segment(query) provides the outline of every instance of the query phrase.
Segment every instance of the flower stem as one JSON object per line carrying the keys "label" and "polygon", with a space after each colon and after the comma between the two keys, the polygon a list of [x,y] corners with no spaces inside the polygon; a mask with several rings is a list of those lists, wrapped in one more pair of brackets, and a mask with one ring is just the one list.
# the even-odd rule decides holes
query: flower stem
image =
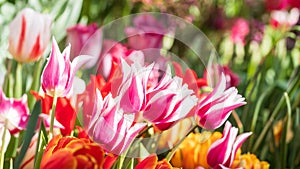
{"label": "flower stem", "polygon": [[57,97],[55,94],[53,97],[52,108],[50,114],[51,118],[50,116],[51,120],[50,118],[50,128],[49,139],[50,141],[53,137],[54,133],[53,134],[53,130],[55,115],[57,101]]}
{"label": "flower stem", "polygon": [[5,144],[6,137],[7,123],[7,122],[5,119],[4,129],[3,131],[2,142],[0,154],[0,168],[4,168],[5,153],[5,152],[4,148],[6,143]]}
{"label": "flower stem", "polygon": [[16,98],[20,98],[22,95],[22,63],[19,62],[17,65],[16,73],[15,82],[15,88],[14,95]]}
{"label": "flower stem", "polygon": [[[44,59],[40,59],[39,61],[35,63],[33,75],[33,80],[31,85],[30,90],[37,91],[38,91],[39,86],[40,82],[41,71],[44,61]],[[31,111],[34,105],[35,101],[35,100],[34,96],[28,93],[28,105],[30,109]]]}

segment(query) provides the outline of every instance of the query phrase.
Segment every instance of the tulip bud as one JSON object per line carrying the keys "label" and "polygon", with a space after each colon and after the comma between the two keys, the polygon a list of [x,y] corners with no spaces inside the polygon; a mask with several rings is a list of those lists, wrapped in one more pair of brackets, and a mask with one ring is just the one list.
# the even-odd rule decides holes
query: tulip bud
{"label": "tulip bud", "polygon": [[17,62],[32,62],[40,59],[48,44],[50,40],[51,33],[50,29],[52,21],[49,15],[41,14],[29,8],[26,8],[21,11],[11,23],[10,25],[9,44],[9,51]]}

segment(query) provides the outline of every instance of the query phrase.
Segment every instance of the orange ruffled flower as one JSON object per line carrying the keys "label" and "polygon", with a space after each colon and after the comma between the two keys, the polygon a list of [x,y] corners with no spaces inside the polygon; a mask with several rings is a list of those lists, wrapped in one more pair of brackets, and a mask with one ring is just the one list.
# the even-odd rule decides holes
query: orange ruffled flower
{"label": "orange ruffled flower", "polygon": [[223,133],[217,132],[212,133],[208,132],[204,132],[202,133],[191,133],[181,144],[175,154],[171,160],[171,164],[175,167],[181,167],[184,169],[196,168],[196,167],[200,166],[205,168],[209,168],[209,165],[207,163],[207,154],[208,150],[212,143],[221,138]]}
{"label": "orange ruffled flower", "polygon": [[104,156],[105,154],[103,149],[95,143],[91,142],[91,140],[83,138],[79,139],[74,137],[62,137],[60,134],[51,140],[46,148],[46,149],[42,158],[41,165],[41,169],[83,169],[81,168],[90,169],[102,169],[106,162],[105,160],[111,158],[105,158]]}
{"label": "orange ruffled flower", "polygon": [[[240,155],[238,159],[234,161],[234,164],[232,168],[239,167],[246,169],[269,169],[269,163],[265,161],[260,161],[254,154],[248,153],[246,154]],[[238,165],[235,165],[236,164]]]}

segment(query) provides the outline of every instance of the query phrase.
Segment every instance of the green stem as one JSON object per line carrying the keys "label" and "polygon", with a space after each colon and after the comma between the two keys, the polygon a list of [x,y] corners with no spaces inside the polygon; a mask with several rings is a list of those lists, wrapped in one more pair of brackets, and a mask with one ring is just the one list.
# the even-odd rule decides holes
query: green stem
{"label": "green stem", "polygon": [[177,150],[182,142],[184,141],[187,136],[197,128],[197,127],[196,123],[191,130],[187,133],[185,137],[181,138],[181,139],[178,143],[172,150],[173,151],[169,152],[167,156],[166,155],[166,160],[169,162],[174,155]]}
{"label": "green stem", "polygon": [[291,106],[289,97],[287,93],[284,93],[285,100],[287,105],[287,111],[286,124],[284,128],[285,129],[283,133],[282,142],[283,146],[282,144],[281,161],[281,168],[286,168],[287,154],[287,143],[286,141],[288,130],[291,117]]}
{"label": "green stem", "polygon": [[[256,152],[263,140],[266,134],[271,126],[272,123],[275,118],[279,114],[282,104],[283,106],[284,100],[284,96],[282,96],[279,102],[276,106],[270,117],[264,127],[262,131],[258,137],[257,141],[256,141],[254,146],[252,152]],[[287,90],[287,94],[290,95],[292,95],[289,93],[292,93],[297,87],[300,83],[300,76],[298,75],[299,67],[297,67],[297,68],[294,72],[292,77],[289,83],[290,84]]]}
{"label": "green stem", "polygon": [[5,154],[4,148],[5,146],[6,130],[7,130],[7,121],[5,120],[4,128],[3,131],[2,142],[0,156],[0,168],[4,169],[2,168],[4,168]]}
{"label": "green stem", "polygon": [[54,94],[53,99],[52,108],[50,114],[51,118],[50,116],[51,120],[50,118],[50,127],[49,140],[50,140],[52,139],[54,134],[53,131],[54,121],[55,117],[55,113],[57,100],[57,96],[55,95]]}
{"label": "green stem", "polygon": [[127,153],[129,149],[129,147],[120,157],[119,155],[119,160],[117,164],[117,169],[122,169],[123,164]]}
{"label": "green stem", "polygon": [[17,65],[16,73],[15,82],[15,86],[14,90],[15,88],[14,94],[15,98],[20,98],[22,95],[22,63],[19,62]]}
{"label": "green stem", "polygon": [[[35,63],[33,75],[33,79],[29,92],[32,90],[33,91],[38,91],[39,86],[40,82],[40,78],[42,66],[44,61],[44,59],[40,59],[39,61]],[[28,105],[30,109],[30,111],[33,107],[35,103],[35,99],[33,95],[30,95],[28,92]]]}

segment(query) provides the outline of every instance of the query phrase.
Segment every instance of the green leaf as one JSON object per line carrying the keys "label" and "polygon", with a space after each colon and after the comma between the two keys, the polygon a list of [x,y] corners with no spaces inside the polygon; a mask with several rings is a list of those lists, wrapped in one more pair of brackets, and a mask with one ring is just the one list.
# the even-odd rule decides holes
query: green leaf
{"label": "green leaf", "polygon": [[21,150],[19,154],[16,159],[14,166],[14,169],[18,169],[19,168],[22,161],[25,156],[26,152],[28,149],[36,127],[39,115],[41,111],[41,101],[38,101],[35,105],[32,112],[27,124],[27,125],[24,138],[24,142],[23,142]]}

